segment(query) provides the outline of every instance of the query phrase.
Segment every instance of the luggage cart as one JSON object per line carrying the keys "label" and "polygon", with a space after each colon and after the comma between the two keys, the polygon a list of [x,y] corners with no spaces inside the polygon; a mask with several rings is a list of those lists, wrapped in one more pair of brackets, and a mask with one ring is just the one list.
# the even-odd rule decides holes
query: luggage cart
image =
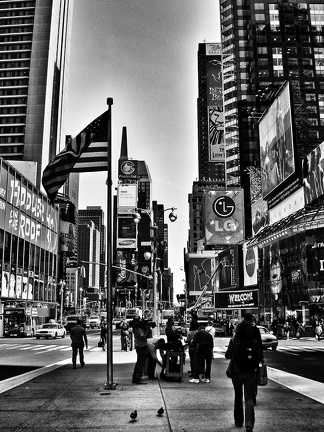
{"label": "luggage cart", "polygon": [[165,377],[168,378],[177,378],[180,382],[182,381],[183,373],[184,356],[184,352],[167,351],[166,354],[166,360]]}

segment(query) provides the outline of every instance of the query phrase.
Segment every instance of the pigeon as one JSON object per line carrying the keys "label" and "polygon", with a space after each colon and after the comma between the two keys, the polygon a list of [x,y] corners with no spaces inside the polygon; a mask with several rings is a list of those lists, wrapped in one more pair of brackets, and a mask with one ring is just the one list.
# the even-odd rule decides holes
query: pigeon
{"label": "pigeon", "polygon": [[158,416],[162,416],[164,412],[164,410],[162,406],[157,412]]}
{"label": "pigeon", "polygon": [[130,416],[133,422],[134,421],[135,421],[137,417],[137,412],[135,409],[130,415]]}

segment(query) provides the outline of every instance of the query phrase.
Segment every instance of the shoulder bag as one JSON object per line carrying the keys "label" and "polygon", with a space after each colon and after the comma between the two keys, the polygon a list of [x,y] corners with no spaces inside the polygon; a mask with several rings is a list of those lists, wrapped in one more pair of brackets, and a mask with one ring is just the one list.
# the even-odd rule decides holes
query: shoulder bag
{"label": "shoulder bag", "polygon": [[259,369],[258,385],[260,386],[264,386],[267,385],[268,381],[267,376],[267,366],[263,363],[261,367]]}

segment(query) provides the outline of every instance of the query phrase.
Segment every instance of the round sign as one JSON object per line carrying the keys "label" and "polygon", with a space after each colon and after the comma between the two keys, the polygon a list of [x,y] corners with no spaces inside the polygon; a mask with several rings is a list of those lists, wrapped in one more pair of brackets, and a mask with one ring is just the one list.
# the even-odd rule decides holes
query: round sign
{"label": "round sign", "polygon": [[122,173],[126,175],[130,175],[134,173],[135,171],[135,164],[131,161],[130,160],[123,162],[121,165],[121,169]]}
{"label": "round sign", "polygon": [[230,217],[234,212],[235,210],[235,203],[233,199],[227,196],[220,196],[214,201],[213,206],[214,213],[218,216],[222,218]]}
{"label": "round sign", "polygon": [[149,267],[147,266],[143,266],[141,267],[141,271],[143,274],[147,274],[149,271]]}
{"label": "round sign", "polygon": [[247,249],[246,253],[245,262],[246,273],[247,273],[249,277],[252,277],[254,275],[256,267],[256,259],[255,254],[253,248],[249,248],[251,249]]}

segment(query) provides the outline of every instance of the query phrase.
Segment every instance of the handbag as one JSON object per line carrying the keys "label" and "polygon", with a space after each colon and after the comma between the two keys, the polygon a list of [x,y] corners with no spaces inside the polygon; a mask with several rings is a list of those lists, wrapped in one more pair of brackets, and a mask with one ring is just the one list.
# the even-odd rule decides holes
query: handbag
{"label": "handbag", "polygon": [[267,366],[264,364],[262,364],[262,365],[259,369],[258,385],[260,386],[264,386],[267,385],[268,381],[267,372]]}
{"label": "handbag", "polygon": [[228,378],[232,378],[232,358],[229,362],[229,363],[226,370],[226,375]]}

